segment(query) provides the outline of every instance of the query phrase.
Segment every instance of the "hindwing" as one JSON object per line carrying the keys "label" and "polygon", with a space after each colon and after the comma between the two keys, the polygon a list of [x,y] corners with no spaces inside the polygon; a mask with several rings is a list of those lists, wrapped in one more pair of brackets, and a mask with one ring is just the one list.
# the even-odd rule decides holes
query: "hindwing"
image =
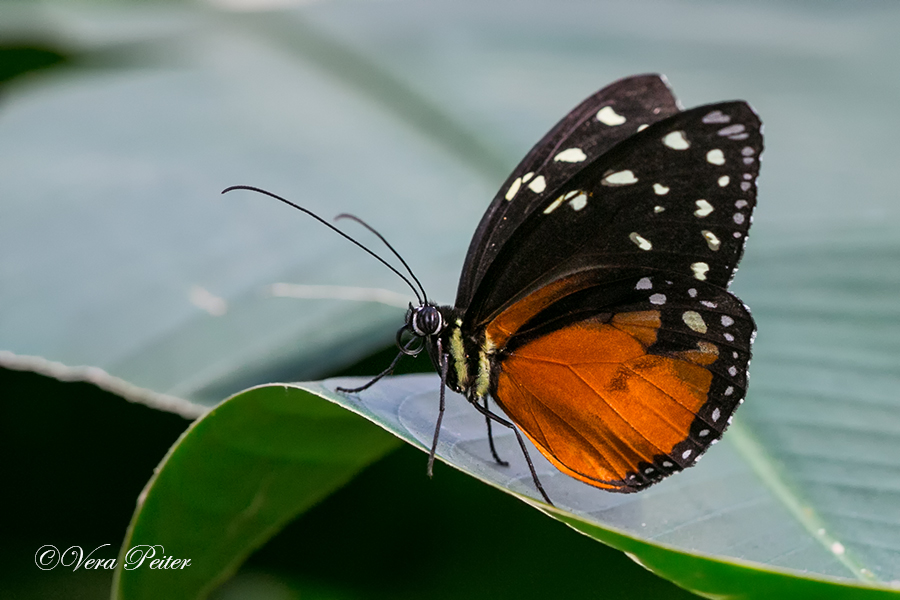
{"label": "hindwing", "polygon": [[748,311],[739,300],[720,287],[685,276],[644,269],[592,269],[563,279],[549,292],[542,291],[507,308],[485,328],[485,338],[504,347],[494,358],[492,396],[546,457],[563,472],[595,486],[623,492],[637,491],[691,464],[721,436],[747,390],[746,374],[755,327]]}

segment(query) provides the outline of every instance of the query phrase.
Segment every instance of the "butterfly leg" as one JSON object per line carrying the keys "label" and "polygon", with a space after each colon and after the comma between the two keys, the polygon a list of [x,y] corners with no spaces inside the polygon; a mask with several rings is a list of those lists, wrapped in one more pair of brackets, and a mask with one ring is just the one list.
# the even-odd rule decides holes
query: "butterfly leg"
{"label": "butterfly leg", "polygon": [[532,477],[536,487],[546,502],[552,506],[554,505],[544,489],[538,477],[522,437],[515,425],[509,421],[500,417],[476,402],[471,404],[488,419],[493,420],[502,425],[511,429],[515,434],[528,466]]}
{"label": "butterfly leg", "polygon": [[[509,465],[508,461],[505,461],[500,458],[496,449],[492,433],[492,429],[491,418],[486,415],[485,417],[488,436],[489,445],[492,456],[497,463],[502,466],[507,466]],[[489,412],[488,397],[484,395],[484,407],[485,411]]]}
{"label": "butterfly leg", "polygon": [[361,386],[356,388],[349,388],[337,387],[335,391],[345,393],[357,393],[367,389],[384,377],[391,374],[400,360],[405,354],[401,351],[392,361],[388,367],[388,368],[383,371],[368,382]]}
{"label": "butterfly leg", "polygon": [[427,470],[427,475],[432,478],[436,450],[442,421],[445,410],[445,393],[449,361],[443,352],[440,339],[438,337],[437,342],[437,354],[439,358],[441,374],[439,412],[434,433],[432,446],[429,454]]}

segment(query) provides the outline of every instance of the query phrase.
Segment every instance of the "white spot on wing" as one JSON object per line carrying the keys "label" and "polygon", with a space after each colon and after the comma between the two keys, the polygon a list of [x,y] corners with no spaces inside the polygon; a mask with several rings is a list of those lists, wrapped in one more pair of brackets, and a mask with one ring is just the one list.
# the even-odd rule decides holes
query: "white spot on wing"
{"label": "white spot on wing", "polygon": [[739,209],[746,207],[749,203],[745,200],[741,199],[742,200],[737,200],[735,203],[735,207]]}
{"label": "white spot on wing", "polygon": [[666,297],[664,294],[658,293],[650,296],[649,300],[652,304],[657,305],[664,305],[666,301]]}
{"label": "white spot on wing", "polygon": [[705,239],[707,243],[709,248],[714,251],[718,251],[721,246],[721,242],[716,235],[712,232],[708,230],[703,230],[701,233]]}
{"label": "white spot on wing", "polygon": [[665,207],[658,205],[654,207],[654,212],[656,213],[660,213],[664,211],[665,209]]}
{"label": "white spot on wing", "polygon": [[641,124],[637,129],[636,131],[638,132],[642,131],[648,127],[648,124]]}
{"label": "white spot on wing", "polygon": [[721,187],[725,187],[728,185],[730,181],[730,177],[726,175],[724,175],[718,179],[718,185]]}
{"label": "white spot on wing", "polygon": [[716,165],[722,165],[725,163],[725,159],[724,154],[721,149],[713,149],[708,152],[706,156],[706,160],[710,163]]}
{"label": "white spot on wing", "polygon": [[697,290],[693,288],[692,288],[688,290],[688,294],[691,298],[695,298],[697,295]]}
{"label": "white spot on wing", "polygon": [[644,277],[639,280],[634,288],[638,290],[643,290],[652,289],[652,283],[649,277]]}
{"label": "white spot on wing", "polygon": [[734,222],[739,225],[744,223],[745,218],[743,214],[741,213],[735,213],[733,217]]}
{"label": "white spot on wing", "polygon": [[601,181],[601,184],[608,186],[615,186],[630,185],[636,183],[638,180],[630,170],[624,170],[607,174]]}
{"label": "white spot on wing", "polygon": [[545,214],[549,214],[553,212],[557,208],[561,205],[564,200],[564,196],[560,196],[550,204],[543,212]]}
{"label": "white spot on wing", "polygon": [[675,150],[684,150],[690,147],[690,144],[684,136],[684,131],[675,131],[667,134],[662,140],[664,145]]}
{"label": "white spot on wing", "polygon": [[535,172],[529,172],[522,177],[522,183],[526,183],[533,177],[534,173]]}
{"label": "white spot on wing", "polygon": [[559,162],[567,162],[574,163],[583,162],[587,157],[583,151],[579,148],[569,148],[556,155],[553,160]]}
{"label": "white spot on wing", "polygon": [[660,195],[666,195],[670,190],[670,188],[658,183],[654,183],[653,187],[655,194]]}
{"label": "white spot on wing", "polygon": [[546,181],[543,175],[537,177],[532,181],[528,184],[528,188],[537,193],[542,193],[546,188]]}
{"label": "white spot on wing", "polygon": [[569,204],[575,211],[579,211],[583,209],[587,205],[588,201],[587,195],[582,192],[570,200]]}
{"label": "white spot on wing", "polygon": [[694,311],[685,311],[682,316],[682,320],[689,328],[696,332],[703,334],[707,333],[707,326],[701,315]]}
{"label": "white spot on wing", "polygon": [[694,215],[699,218],[703,218],[709,215],[714,209],[712,205],[705,199],[701,199],[694,202],[698,209],[694,211]]}
{"label": "white spot on wing", "polygon": [[519,191],[522,181],[522,177],[517,177],[510,186],[505,195],[505,199],[508,201],[511,201]]}
{"label": "white spot on wing", "polygon": [[734,319],[731,317],[727,315],[722,315],[721,320],[721,322],[724,327],[728,327],[734,324]]}
{"label": "white spot on wing", "polygon": [[611,106],[605,106],[598,111],[597,116],[598,120],[608,126],[617,126],[625,123],[626,119],[624,116],[617,114]]}
{"label": "white spot on wing", "polygon": [[721,415],[721,413],[719,408],[715,408],[712,413],[711,417],[713,421],[713,422],[717,422],[719,419]]}
{"label": "white spot on wing", "polygon": [[720,110],[716,110],[709,113],[702,118],[702,122],[705,124],[716,124],[727,123],[731,120],[729,116],[724,114]]}
{"label": "white spot on wing", "polygon": [[704,262],[695,262],[690,265],[693,272],[695,278],[702,281],[706,279],[706,273],[708,272],[709,268],[708,264]]}
{"label": "white spot on wing", "polygon": [[692,450],[690,449],[686,450],[682,453],[682,458],[686,460],[687,459],[689,458],[692,453]]}
{"label": "white spot on wing", "polygon": [[719,130],[718,133],[719,136],[730,136],[743,133],[745,130],[745,126],[742,124],[735,124]]}
{"label": "white spot on wing", "polygon": [[652,243],[648,240],[637,233],[633,232],[629,235],[629,239],[638,246],[641,250],[648,251],[652,249]]}

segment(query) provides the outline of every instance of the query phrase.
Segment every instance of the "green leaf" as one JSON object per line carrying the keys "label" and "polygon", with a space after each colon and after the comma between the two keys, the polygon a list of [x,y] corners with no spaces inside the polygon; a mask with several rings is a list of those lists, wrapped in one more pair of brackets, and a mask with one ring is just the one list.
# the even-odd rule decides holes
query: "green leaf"
{"label": "green leaf", "polygon": [[[227,400],[194,423],[172,448],[138,500],[138,508],[120,552],[114,584],[114,597],[135,600],[143,598],[193,598],[205,595],[234,571],[250,552],[260,546],[299,513],[305,511],[353,478],[358,472],[398,446],[396,438],[372,426],[359,417],[308,392],[283,386],[255,388]],[[151,568],[151,561],[165,556],[190,560],[189,566],[166,570]]]}
{"label": "green leaf", "polygon": [[[497,431],[498,450],[511,466],[502,468],[490,459],[483,418],[459,395],[449,393],[437,456],[452,466],[513,495],[582,532],[626,552],[654,572],[695,593],[711,598],[816,598],[835,593],[854,598],[900,597],[896,582],[900,562],[889,548],[892,534],[859,528],[845,534],[831,513],[834,505],[820,505],[808,483],[780,470],[781,446],[764,447],[756,440],[752,425],[737,423],[699,465],[636,495],[613,494],[587,486],[557,471],[531,446],[531,455],[542,482],[556,505],[551,507],[541,502],[511,432]],[[150,598],[171,586],[188,598],[198,589],[210,589],[202,574],[216,581],[276,528],[247,526],[245,514],[258,495],[280,499],[265,505],[273,523],[282,523],[310,506],[309,495],[317,498],[335,485],[320,485],[320,476],[332,466],[327,453],[339,449],[340,458],[353,459],[351,450],[362,454],[348,469],[353,472],[372,456],[371,432],[352,419],[348,428],[334,406],[329,412],[313,393],[374,422],[425,452],[429,448],[437,413],[437,377],[420,375],[385,379],[358,396],[334,393],[334,386],[358,383],[357,379],[305,384],[264,386],[239,394],[202,419],[176,446],[149,487],[122,552],[138,543],[162,543],[204,566],[183,579],[169,580],[148,570],[120,571],[119,593],[139,589]],[[312,474],[308,482],[298,480],[305,473],[272,470],[269,447],[277,446],[280,455],[303,456],[315,447]],[[848,507],[862,515],[883,501],[875,496],[871,505],[858,500]],[[307,411],[329,414],[329,419],[304,423],[300,416]],[[267,413],[270,403],[291,414],[291,423]],[[900,529],[891,515],[880,515],[886,531]],[[240,452],[223,453],[221,439]],[[897,484],[889,475],[882,480],[884,488]],[[349,475],[335,467],[335,478]],[[223,478],[240,484],[224,487]],[[227,426],[220,431],[218,421],[224,419]],[[870,460],[879,460],[873,449]]]}

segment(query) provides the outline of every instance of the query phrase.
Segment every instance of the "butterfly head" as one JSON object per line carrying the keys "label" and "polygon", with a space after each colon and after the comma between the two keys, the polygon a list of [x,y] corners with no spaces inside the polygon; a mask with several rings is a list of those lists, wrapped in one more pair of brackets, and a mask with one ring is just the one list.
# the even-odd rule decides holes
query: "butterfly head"
{"label": "butterfly head", "polygon": [[426,302],[416,306],[411,305],[407,313],[404,326],[397,331],[397,345],[403,353],[412,356],[418,355],[426,345],[430,341],[441,335],[446,327],[446,321],[439,307]]}
{"label": "butterfly head", "polygon": [[412,308],[409,315],[407,325],[414,334],[420,337],[424,337],[437,335],[442,331],[445,326],[442,315],[438,307],[428,304],[424,304],[417,307]]}

